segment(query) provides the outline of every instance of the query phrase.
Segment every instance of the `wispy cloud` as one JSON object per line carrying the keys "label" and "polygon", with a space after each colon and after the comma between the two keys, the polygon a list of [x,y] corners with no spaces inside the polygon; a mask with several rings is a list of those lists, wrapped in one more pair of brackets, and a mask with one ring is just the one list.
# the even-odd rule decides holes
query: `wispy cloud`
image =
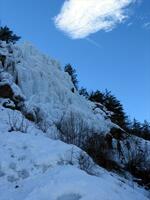
{"label": "wispy cloud", "polygon": [[102,47],[99,43],[92,39],[88,37],[85,38],[86,40],[87,41],[91,44],[97,47],[98,48],[102,48]]}
{"label": "wispy cloud", "polygon": [[143,26],[143,28],[148,29],[146,30],[150,30],[150,22],[145,22]]}
{"label": "wispy cloud", "polygon": [[57,28],[58,28],[67,34],[72,38],[75,39],[84,38],[90,35],[91,34],[101,30],[108,31],[112,30],[116,25],[124,21],[124,19],[128,17],[128,13],[126,12],[126,8],[132,3],[136,1],[137,0],[66,0],[63,5],[60,12],[54,19],[55,24]]}

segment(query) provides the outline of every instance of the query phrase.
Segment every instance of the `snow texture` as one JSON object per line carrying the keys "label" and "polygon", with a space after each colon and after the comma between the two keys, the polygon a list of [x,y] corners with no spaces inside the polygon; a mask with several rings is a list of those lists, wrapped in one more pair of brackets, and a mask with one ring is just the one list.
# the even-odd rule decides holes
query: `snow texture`
{"label": "snow texture", "polygon": [[101,200],[148,200],[147,193],[144,189],[137,186],[136,184],[122,178],[99,167],[94,166],[98,176],[93,176],[88,174],[79,168],[78,161],[74,158],[72,165],[67,162],[62,162],[70,159],[70,153],[73,149],[77,153],[82,151],[75,146],[64,143],[59,140],[53,140],[52,137],[54,130],[54,122],[58,120],[63,116],[67,117],[69,113],[73,113],[84,120],[87,126],[100,133],[107,134],[111,128],[116,126],[108,119],[106,114],[100,109],[94,110],[95,104],[88,101],[83,97],[79,95],[77,91],[73,93],[71,89],[74,87],[68,74],[62,71],[58,62],[42,54],[31,45],[28,42],[20,47],[9,44],[5,44],[5,42],[0,42],[0,55],[5,56],[5,63],[0,62],[0,80],[1,84],[8,83],[13,90],[15,96],[20,96],[26,107],[26,109],[31,111],[35,108],[39,108],[43,118],[51,122],[48,135],[41,131],[36,124],[24,118],[22,112],[2,107],[3,103],[7,103],[15,107],[13,100],[0,98],[0,195],[0,200]]}
{"label": "snow texture", "polygon": [[[139,188],[134,184],[112,173],[109,173],[105,170],[101,168],[98,169],[98,176],[92,176],[74,166],[61,164],[59,162],[61,158],[67,159],[69,150],[74,146],[68,145],[58,140],[53,140],[43,135],[41,131],[36,128],[34,124],[28,121],[29,127],[27,133],[23,133],[18,131],[8,132],[9,128],[9,122],[8,113],[12,116],[14,111],[18,118],[18,122],[22,116],[19,112],[0,107],[0,149],[0,188],[1,200],[74,200],[100,200],[98,199],[109,200],[148,200],[147,193],[141,188]],[[76,152],[80,150],[76,147],[74,147]]]}
{"label": "snow texture", "polygon": [[15,48],[14,55],[15,59],[19,55],[20,62],[16,64],[16,71],[18,78],[18,84],[26,98],[26,105],[27,109],[31,110],[35,107],[39,107],[44,116],[49,118],[49,120],[56,121],[60,119],[64,115],[68,116],[69,113],[72,112],[76,114],[82,118],[88,126],[98,132],[103,132],[108,133],[110,129],[114,125],[109,119],[105,119],[106,115],[103,111],[99,109],[100,111],[96,113],[93,112],[93,107],[95,106],[93,103],[89,102],[83,97],[79,95],[76,90],[74,94],[71,90],[74,86],[71,81],[70,76],[61,69],[60,64],[56,61],[42,54],[36,50],[30,43],[26,43],[20,48]]}

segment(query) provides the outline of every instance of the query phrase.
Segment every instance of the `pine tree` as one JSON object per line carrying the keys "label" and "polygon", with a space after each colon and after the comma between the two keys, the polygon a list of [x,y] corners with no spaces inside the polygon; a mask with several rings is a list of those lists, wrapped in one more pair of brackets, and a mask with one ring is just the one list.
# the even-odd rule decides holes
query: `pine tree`
{"label": "pine tree", "polygon": [[116,123],[118,125],[122,128],[126,129],[127,127],[127,116],[126,116],[122,105],[118,99],[117,101],[117,98],[113,95],[112,95],[110,91],[106,90],[104,93],[98,90],[96,92],[92,92],[90,95],[89,100],[103,104],[107,109],[107,110],[112,112],[111,118],[112,122]]}
{"label": "pine tree", "polygon": [[133,121],[131,129],[130,133],[131,131],[131,134],[141,137],[142,135],[142,130],[141,123],[134,118]]}
{"label": "pine tree", "polygon": [[99,103],[104,104],[104,99],[105,101],[104,96],[104,94],[98,90],[96,91],[91,93],[89,97],[89,100],[95,102]]}
{"label": "pine tree", "polygon": [[124,111],[123,106],[120,102],[115,96],[111,94],[111,92],[106,90],[105,93],[104,101],[104,105],[108,110],[112,112],[111,119],[111,120],[122,128],[125,129],[127,128],[127,117]]}
{"label": "pine tree", "polygon": [[70,75],[72,82],[73,83],[75,88],[78,90],[78,83],[76,71],[70,64],[67,64],[64,69],[64,71],[68,73]]}
{"label": "pine tree", "polygon": [[132,123],[129,128],[128,133],[129,131],[131,135],[132,134],[147,140],[150,140],[150,123],[148,121],[144,120],[144,123],[141,123],[135,119],[134,119]]}
{"label": "pine tree", "polygon": [[83,96],[88,99],[89,98],[89,94],[86,89],[86,88],[81,87],[80,91],[79,89],[79,94]]}
{"label": "pine tree", "polygon": [[17,34],[12,33],[14,32],[12,31],[6,26],[2,27],[0,27],[0,40],[5,41],[6,41],[6,43],[12,42],[13,44],[17,42],[15,41],[17,41],[22,37],[15,35]]}
{"label": "pine tree", "polygon": [[147,121],[145,119],[143,124],[142,125],[142,129],[141,127],[142,131],[142,135],[144,139],[150,140],[150,123]]}

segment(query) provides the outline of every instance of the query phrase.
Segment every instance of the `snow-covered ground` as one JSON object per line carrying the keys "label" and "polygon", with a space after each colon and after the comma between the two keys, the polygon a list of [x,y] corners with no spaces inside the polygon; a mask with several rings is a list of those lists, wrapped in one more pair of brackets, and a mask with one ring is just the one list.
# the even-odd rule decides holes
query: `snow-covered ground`
{"label": "snow-covered ground", "polygon": [[[83,121],[89,129],[96,133],[107,134],[111,128],[117,126],[111,122],[103,111],[99,108],[95,109],[95,104],[86,100],[84,97],[80,96],[76,90],[72,91],[73,85],[68,74],[62,71],[59,64],[54,60],[40,53],[31,44],[25,44],[20,47],[0,42],[0,53],[5,59],[5,63],[0,63],[0,86],[5,86],[9,92],[5,94],[5,99],[0,97],[0,200],[148,200],[148,193],[142,188],[137,187],[135,183],[126,180],[95,165],[91,159],[88,159],[92,167],[92,175],[81,169],[78,160],[78,155],[83,152],[78,147],[64,143],[56,137],[58,133],[55,123],[63,117],[68,117],[70,113],[74,113],[76,123]],[[48,128],[45,133],[40,130],[36,123],[27,120],[23,115],[22,107],[27,112],[33,112],[38,109],[40,116],[48,122]],[[22,111],[22,113],[16,110],[16,105]],[[10,109],[4,107],[12,107]],[[72,155],[72,150],[75,154]]]}
{"label": "snow-covered ground", "polygon": [[[92,176],[81,170],[75,165],[64,164],[60,162],[62,158],[66,161],[73,146],[64,143],[58,140],[53,140],[45,136],[40,130],[36,128],[34,124],[26,120],[25,121],[28,125],[27,133],[23,133],[18,131],[7,132],[10,128],[9,119],[14,115],[18,117],[18,121],[22,119],[21,113],[0,107],[0,195],[0,199],[3,200],[79,200],[77,199],[86,200],[101,200],[99,199],[108,200],[149,200],[144,189],[139,188],[134,184],[126,180],[101,168],[97,168],[98,173],[97,176]],[[79,151],[78,147],[74,147],[74,151]]]}

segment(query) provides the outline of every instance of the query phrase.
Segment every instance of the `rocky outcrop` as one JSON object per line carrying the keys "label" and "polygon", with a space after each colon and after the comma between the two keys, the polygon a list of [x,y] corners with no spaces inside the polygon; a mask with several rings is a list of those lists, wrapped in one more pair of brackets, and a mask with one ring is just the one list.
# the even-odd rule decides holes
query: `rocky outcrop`
{"label": "rocky outcrop", "polygon": [[0,98],[8,98],[12,100],[14,95],[13,91],[11,87],[8,83],[3,83],[5,84],[1,84],[0,87]]}

